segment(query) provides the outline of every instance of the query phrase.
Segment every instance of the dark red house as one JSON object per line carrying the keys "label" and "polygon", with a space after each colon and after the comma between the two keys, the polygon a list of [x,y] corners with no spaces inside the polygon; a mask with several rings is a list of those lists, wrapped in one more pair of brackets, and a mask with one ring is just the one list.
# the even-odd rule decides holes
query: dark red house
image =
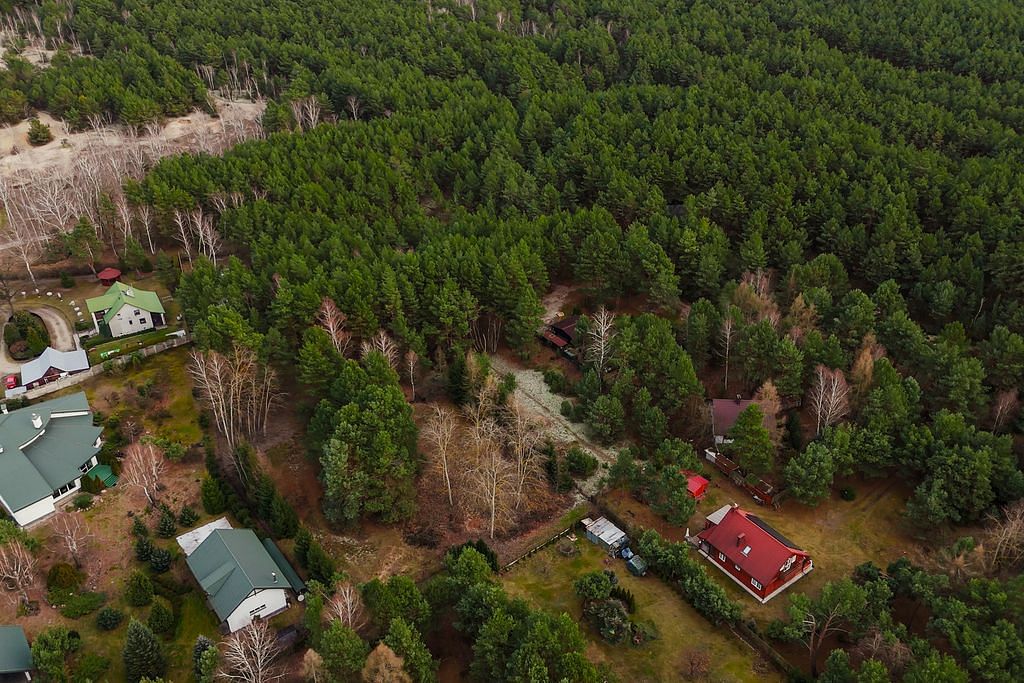
{"label": "dark red house", "polygon": [[577,358],[574,347],[576,339],[576,326],[579,319],[578,314],[559,318],[547,324],[538,334],[543,341],[566,357],[575,362]]}
{"label": "dark red house", "polygon": [[763,604],[813,570],[813,562],[809,555],[758,517],[741,509],[735,505],[726,505],[707,516],[706,528],[697,535],[698,547],[701,553],[734,581]]}
{"label": "dark red house", "polygon": [[686,470],[681,471],[687,478],[687,490],[690,496],[699,501],[703,498],[706,493],[710,483],[708,479],[692,471]]}

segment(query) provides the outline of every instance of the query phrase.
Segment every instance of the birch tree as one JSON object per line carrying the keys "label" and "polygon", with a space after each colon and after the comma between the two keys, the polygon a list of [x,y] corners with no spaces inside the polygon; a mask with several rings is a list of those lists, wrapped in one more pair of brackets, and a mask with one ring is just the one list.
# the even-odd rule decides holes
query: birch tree
{"label": "birch tree", "polygon": [[241,630],[231,635],[226,641],[222,660],[223,664],[217,676],[227,681],[237,681],[241,683],[269,683],[284,678],[284,672],[273,664],[279,652],[275,636],[271,633],[267,621],[258,620]]}
{"label": "birch tree", "polygon": [[36,559],[20,540],[11,540],[5,545],[0,547],[0,581],[7,592],[18,593],[23,602],[29,602],[28,590],[34,586],[36,581]]}
{"label": "birch tree", "polygon": [[835,424],[849,413],[848,395],[849,391],[843,371],[836,369],[831,369],[819,363],[815,370],[814,382],[810,392],[810,402],[816,418],[816,434],[820,435],[825,428]]}
{"label": "birch tree", "polygon": [[126,447],[120,480],[127,485],[142,489],[151,505],[156,503],[158,487],[164,474],[166,465],[164,459],[153,444],[148,442],[136,442]]}
{"label": "birch tree", "polygon": [[1002,514],[989,516],[990,527],[987,533],[984,545],[986,552],[987,563],[991,571],[1007,568],[1014,569],[1024,562],[1024,501],[1016,501],[1006,507]]}
{"label": "birch tree", "polygon": [[415,378],[416,370],[419,358],[415,351],[409,348],[404,355],[404,362],[411,389],[411,401],[415,402]]}
{"label": "birch tree", "polygon": [[535,489],[539,488],[540,478],[540,455],[539,448],[545,436],[544,425],[528,413],[517,400],[511,399],[505,410],[505,425],[504,434],[514,471],[514,478],[512,494],[514,510],[520,510],[523,503]]}
{"label": "birch tree", "polygon": [[361,355],[364,359],[371,353],[376,352],[381,354],[386,360],[392,369],[397,369],[399,358],[399,350],[397,345],[384,330],[379,330],[370,340],[364,340],[361,346]]}
{"label": "birch tree", "polygon": [[474,425],[470,432],[471,448],[474,454],[474,463],[467,473],[468,491],[470,497],[476,501],[480,510],[486,515],[489,537],[494,539],[496,531],[503,530],[514,518],[514,492],[516,484],[516,475],[514,466],[504,458],[497,438],[498,426],[488,419],[479,425]]}
{"label": "birch tree", "polygon": [[424,437],[431,446],[436,456],[437,465],[445,485],[448,499],[450,506],[454,506],[454,501],[452,485],[452,459],[454,455],[455,443],[454,443],[458,428],[455,414],[451,409],[435,404],[434,412],[428,420],[424,428]]}
{"label": "birch tree", "polygon": [[351,333],[346,329],[347,317],[337,306],[335,302],[329,297],[323,297],[316,321],[328,334],[335,348],[340,355],[346,356],[351,340]]}
{"label": "birch tree", "polygon": [[1015,388],[999,392],[996,396],[992,411],[993,431],[998,432],[1010,421],[1015,417],[1019,410],[1019,404],[1018,392]]}
{"label": "birch tree", "polygon": [[734,319],[731,315],[725,315],[722,322],[719,333],[719,339],[721,351],[724,362],[724,374],[723,389],[728,390],[730,360],[732,347],[735,342],[736,334],[736,325]]}
{"label": "birch tree", "polygon": [[604,306],[601,306],[593,317],[591,328],[588,332],[588,338],[586,358],[594,367],[600,377],[602,377],[613,352],[613,343],[617,334],[615,328],[615,315],[607,310]]}
{"label": "birch tree", "polygon": [[339,586],[329,605],[329,614],[339,621],[345,626],[355,631],[359,630],[367,622],[361,594],[353,584],[345,582]]}
{"label": "birch tree", "polygon": [[77,568],[81,569],[81,559],[87,547],[88,541],[93,536],[88,525],[78,513],[62,512],[54,516],[52,527],[54,534],[60,545],[69,554]]}

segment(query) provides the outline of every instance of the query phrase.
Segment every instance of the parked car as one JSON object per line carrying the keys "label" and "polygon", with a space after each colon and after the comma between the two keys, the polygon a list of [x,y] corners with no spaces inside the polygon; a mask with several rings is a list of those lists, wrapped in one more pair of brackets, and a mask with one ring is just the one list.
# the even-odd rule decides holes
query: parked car
{"label": "parked car", "polygon": [[4,385],[6,389],[13,389],[17,387],[19,381],[18,376],[14,374],[11,374],[4,377]]}

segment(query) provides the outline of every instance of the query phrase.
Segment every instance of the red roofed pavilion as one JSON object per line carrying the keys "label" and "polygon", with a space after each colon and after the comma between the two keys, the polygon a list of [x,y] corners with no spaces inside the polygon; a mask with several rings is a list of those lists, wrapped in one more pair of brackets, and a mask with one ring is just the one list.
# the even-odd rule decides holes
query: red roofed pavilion
{"label": "red roofed pavilion", "polygon": [[111,267],[107,267],[100,271],[97,276],[103,286],[109,287],[119,280],[122,274],[120,270]]}
{"label": "red roofed pavilion", "polygon": [[813,562],[809,555],[758,517],[733,505],[726,505],[707,516],[707,527],[697,535],[699,551],[728,576],[763,604],[813,570]]}

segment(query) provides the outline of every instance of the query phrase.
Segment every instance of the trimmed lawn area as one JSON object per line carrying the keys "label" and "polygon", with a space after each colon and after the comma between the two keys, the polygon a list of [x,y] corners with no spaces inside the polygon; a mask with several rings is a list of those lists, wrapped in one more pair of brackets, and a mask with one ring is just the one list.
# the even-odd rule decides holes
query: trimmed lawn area
{"label": "trimmed lawn area", "polygon": [[[139,350],[171,339],[169,335],[181,328],[175,325],[169,325],[165,327],[130,336],[110,340],[89,348],[88,355],[90,365],[96,365],[101,364],[106,360],[123,357]],[[105,359],[101,354],[116,350],[118,352]]]}
{"label": "trimmed lawn area", "polygon": [[777,681],[782,679],[768,666],[759,662],[756,653],[726,629],[715,627],[698,614],[672,589],[653,575],[640,578],[628,573],[624,561],[611,559],[580,535],[575,543],[580,553],[577,557],[565,557],[557,549],[556,544],[519,563],[502,577],[502,583],[510,595],[523,598],[535,606],[553,612],[566,612],[577,621],[581,620],[582,606],[572,587],[572,582],[583,573],[607,568],[615,571],[621,585],[634,594],[637,607],[633,620],[653,625],[658,638],[638,648],[628,644],[613,645],[606,642],[584,622],[580,626],[589,642],[587,654],[593,661],[606,663],[621,680],[635,683],[678,680],[682,678],[687,655],[692,650],[706,652],[711,658],[710,679],[734,681]]}

